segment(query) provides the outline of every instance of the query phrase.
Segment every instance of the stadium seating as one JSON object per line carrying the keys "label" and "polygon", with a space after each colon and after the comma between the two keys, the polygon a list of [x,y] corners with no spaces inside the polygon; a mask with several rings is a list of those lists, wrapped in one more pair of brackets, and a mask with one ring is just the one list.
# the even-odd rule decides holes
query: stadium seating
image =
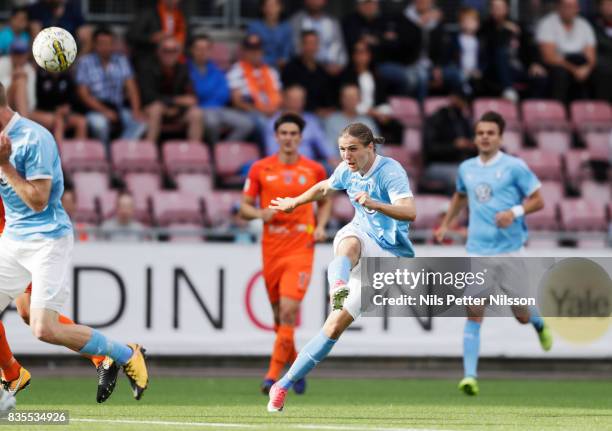
{"label": "stadium seating", "polygon": [[431,229],[435,227],[440,220],[440,215],[443,209],[447,208],[449,201],[448,197],[440,195],[436,195],[420,194],[416,200],[417,212],[417,217],[415,221],[412,225],[412,228],[417,229]]}
{"label": "stadium seating", "polygon": [[605,231],[607,228],[604,203],[595,199],[585,198],[564,199],[560,204],[561,219],[563,228],[568,231]]}
{"label": "stadium seating", "polygon": [[423,108],[424,116],[428,117],[432,115],[437,112],[441,108],[449,105],[449,98],[444,96],[445,97],[428,97],[424,102]]}
{"label": "stadium seating", "polygon": [[612,201],[612,186],[610,182],[598,182],[590,180],[585,180],[581,185],[581,196],[585,198],[606,203]]}
{"label": "stadium seating", "polygon": [[517,105],[513,102],[505,99],[497,98],[479,98],[474,101],[473,106],[473,117],[476,122],[486,111],[493,111],[497,112],[504,117],[507,125],[507,129],[512,130],[521,130],[521,124]]}
{"label": "stadium seating", "polygon": [[61,156],[63,167],[67,173],[78,171],[90,171],[109,172],[109,165],[106,159],[105,149],[102,143],[96,140],[64,140],[61,149]]}
{"label": "stadium seating", "polygon": [[95,202],[97,198],[108,191],[109,187],[107,174],[102,172],[76,172],[71,176],[74,183],[76,206],[76,212],[74,216],[75,220],[80,222],[97,223],[99,218]]}
{"label": "stadium seating", "polygon": [[211,60],[223,71],[228,71],[232,64],[234,60],[236,49],[235,45],[225,42],[219,41],[215,41],[212,47],[210,55]]}
{"label": "stadium seating", "polygon": [[522,114],[523,124],[529,132],[533,132],[541,130],[560,130],[569,131],[570,127],[568,126],[565,108],[560,102],[551,100],[527,100],[522,103]]}
{"label": "stadium seating", "polygon": [[355,210],[347,195],[339,193],[334,196],[333,200],[332,211],[332,217],[344,224],[350,222],[354,216]]}
{"label": "stadium seating", "polygon": [[572,149],[563,154],[563,157],[565,169],[565,174],[568,182],[575,185],[579,183],[582,179],[586,177],[589,167],[589,154],[588,150],[578,149]]}
{"label": "stadium seating", "polygon": [[416,128],[420,128],[422,125],[422,120],[421,113],[418,102],[414,99],[407,97],[390,97],[389,102],[391,106],[394,117],[402,123],[405,127]]}
{"label": "stadium seating", "polygon": [[213,189],[214,184],[211,175],[205,174],[201,174],[181,173],[176,176],[175,180],[178,190],[206,199],[208,195]]}
{"label": "stadium seating", "polygon": [[560,156],[549,153],[545,151],[537,149],[524,149],[517,153],[518,157],[522,158],[537,176],[541,180],[553,180],[560,181],[562,176],[561,161]]}
{"label": "stadium seating", "polygon": [[545,202],[546,203],[552,202],[556,203],[560,201],[564,196],[564,187],[562,183],[555,181],[541,181],[542,184],[540,190],[541,195]]}
{"label": "stadium seating", "polygon": [[149,172],[156,173],[160,172],[160,166],[158,160],[158,153],[157,148],[153,142],[142,140],[128,140],[120,139],[112,142],[111,147],[111,158],[113,167],[117,173],[122,174],[129,172]]}
{"label": "stadium seating", "polygon": [[208,147],[202,142],[194,142],[174,140],[170,140],[165,142],[162,147],[162,151],[165,170],[171,177],[181,173],[211,173],[210,157]]}
{"label": "stadium seating", "polygon": [[422,147],[422,135],[419,129],[406,128],[408,129],[404,129],[403,135],[402,146],[403,147],[408,150],[408,152],[414,155],[420,155]]}
{"label": "stadium seating", "polygon": [[584,136],[584,140],[589,153],[589,160],[606,161],[612,161],[612,134],[608,132],[587,132]]}
{"label": "stadium seating", "polygon": [[214,226],[221,226],[228,223],[232,208],[240,203],[242,194],[238,191],[213,191],[206,197],[205,204],[206,212],[211,224]]}
{"label": "stadium seating", "polygon": [[583,133],[596,131],[603,132],[610,132],[612,129],[612,109],[609,103],[604,101],[588,100],[590,101],[575,101],[571,103],[570,108],[572,123],[576,131]]}
{"label": "stadium seating", "polygon": [[106,220],[109,219],[115,215],[117,207],[117,199],[119,194],[117,190],[108,190],[98,196],[99,206],[102,220]]}
{"label": "stadium seating", "polygon": [[571,137],[568,132],[560,131],[537,131],[534,136],[538,148],[550,154],[561,154],[566,152],[570,149],[571,141]]}
{"label": "stadium seating", "polygon": [[518,152],[520,152],[523,146],[523,138],[521,132],[513,130],[509,130],[504,132],[503,139],[503,147],[505,151],[510,154],[515,154]]}
{"label": "stadium seating", "polygon": [[199,199],[193,195],[179,191],[161,191],[152,196],[152,205],[154,217],[158,225],[163,226],[173,223],[185,223],[202,225],[203,221],[202,205]]}
{"label": "stadium seating", "polygon": [[245,142],[237,142],[225,141],[214,144],[214,157],[217,179],[221,185],[231,186],[232,185],[242,185],[245,176],[240,173],[245,174],[246,168],[253,162],[260,158],[259,149],[256,144]]}
{"label": "stadium seating", "polygon": [[135,217],[144,224],[151,224],[152,220],[150,210],[150,199],[157,194],[161,192],[161,179],[157,173],[128,173],[123,177],[127,190],[130,191],[134,198],[135,210]]}

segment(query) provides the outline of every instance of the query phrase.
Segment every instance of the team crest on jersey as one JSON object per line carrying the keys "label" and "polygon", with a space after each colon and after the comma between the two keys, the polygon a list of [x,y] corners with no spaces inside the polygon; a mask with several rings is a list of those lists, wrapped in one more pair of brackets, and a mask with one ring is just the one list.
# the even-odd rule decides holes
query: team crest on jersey
{"label": "team crest on jersey", "polygon": [[307,181],[305,176],[304,175],[300,175],[298,179],[299,184],[302,185],[306,184],[306,180]]}
{"label": "team crest on jersey", "polygon": [[490,185],[486,183],[481,183],[476,186],[475,191],[476,197],[479,203],[484,203],[488,202],[491,198],[492,194],[492,190]]}

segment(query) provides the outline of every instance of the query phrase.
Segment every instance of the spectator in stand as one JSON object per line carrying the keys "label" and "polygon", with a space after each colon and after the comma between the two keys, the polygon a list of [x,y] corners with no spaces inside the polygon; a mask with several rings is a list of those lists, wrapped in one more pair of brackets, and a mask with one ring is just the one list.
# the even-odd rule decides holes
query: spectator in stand
{"label": "spectator in stand", "polygon": [[128,192],[123,192],[117,196],[117,201],[116,216],[102,223],[101,228],[103,234],[103,238],[109,241],[122,242],[137,242],[149,239],[144,226],[135,219],[135,207],[133,198]]}
{"label": "spectator in stand", "polygon": [[37,104],[35,109],[30,115],[31,119],[41,124],[51,131],[58,143],[62,142],[65,136],[65,131],[74,131],[74,137],[77,139],[87,139],[87,121],[84,115],[74,110],[77,105],[76,94],[76,86],[72,74],[68,72],[58,73],[51,73],[39,68],[37,72],[36,93]]}
{"label": "spectator in stand", "polygon": [[360,115],[367,115],[375,119],[380,131],[386,142],[401,142],[403,130],[402,124],[392,118],[392,113],[390,105],[387,102],[389,91],[389,86],[385,80],[374,70],[372,63],[372,52],[370,47],[364,39],[356,43],[353,47],[351,61],[348,66],[344,69],[339,78],[339,85],[342,87],[347,84],[353,84],[358,86],[360,91],[360,102],[357,107],[357,113]]}
{"label": "spectator in stand", "polygon": [[268,119],[276,113],[280,107],[282,99],[281,94],[282,86],[277,71],[263,62],[263,50],[261,38],[255,34],[250,34],[242,41],[242,59],[232,66],[227,76],[231,94],[232,105],[237,109],[250,114],[251,118],[255,121],[259,136],[262,140]]}
{"label": "spectator in stand", "polygon": [[378,128],[373,118],[367,115],[358,113],[357,108],[360,103],[360,91],[358,86],[354,84],[347,84],[342,87],[340,95],[340,100],[341,110],[330,115],[325,121],[325,130],[327,138],[327,144],[330,152],[337,151],[338,139],[342,131],[351,123],[363,123],[373,132],[374,136],[379,136]]}
{"label": "spectator in stand", "polygon": [[7,97],[9,106],[15,110],[21,115],[27,117],[36,105],[36,73],[33,67],[28,61],[30,52],[29,44],[23,40],[18,38],[13,41],[10,48],[10,55],[0,57],[0,82],[7,90]]}
{"label": "spectator in stand", "polygon": [[385,21],[380,13],[379,0],[357,0],[356,10],[350,14],[346,15],[342,21],[342,28],[347,51],[352,52],[356,43],[361,42],[365,42],[374,48],[379,46],[386,28]]}
{"label": "spectator in stand", "polygon": [[291,23],[293,31],[294,45],[298,54],[302,48],[301,42],[304,40],[300,37],[304,31],[315,31],[318,35],[320,40],[319,49],[317,53],[317,60],[325,67],[327,72],[331,75],[337,75],[347,63],[348,57],[345,49],[340,25],[336,19],[328,15],[324,11],[328,0],[304,0],[304,10],[297,12],[291,19]]}
{"label": "spectator in stand", "polygon": [[202,34],[193,38],[191,45],[191,57],[188,62],[188,66],[191,80],[198,102],[198,106],[204,111],[204,122],[206,133],[210,139],[206,142],[215,143],[219,140],[223,130],[227,130],[226,140],[243,141],[254,131],[254,123],[248,115],[226,106],[230,99],[230,89],[225,75],[210,58],[210,54],[213,43],[209,35]]}
{"label": "spectator in stand", "polygon": [[198,106],[198,101],[194,93],[189,71],[186,65],[179,62],[182,52],[182,47],[178,41],[171,36],[167,36],[160,42],[157,52],[158,59],[140,73],[139,85],[142,96],[142,101],[148,120],[147,140],[158,142],[163,125],[183,125],[187,127],[187,140],[201,141],[203,137],[203,111]]}
{"label": "spectator in stand", "polygon": [[532,96],[540,98],[544,95],[542,91],[546,86],[546,79],[547,73],[545,68],[537,62],[539,56],[532,47],[533,46],[532,35],[509,18],[509,6],[507,0],[491,0],[489,17],[483,24],[481,29],[482,41],[485,51],[485,58],[489,59],[485,72],[485,80],[494,84],[495,88],[505,98],[512,101],[518,101],[518,95],[515,85],[517,84],[528,88]]}
{"label": "spectator in stand", "polygon": [[149,64],[156,59],[157,48],[162,40],[170,36],[177,40],[184,47],[188,39],[188,25],[184,14],[180,7],[181,0],[158,0],[154,7],[148,8],[143,11],[135,14],[135,21],[131,24],[126,36],[129,44],[132,49],[134,63],[137,70]]}
{"label": "spectator in stand", "polygon": [[452,194],[455,186],[456,173],[460,162],[476,154],[475,147],[472,141],[473,135],[473,126],[470,118],[469,105],[466,95],[459,90],[455,90],[449,97],[449,105],[440,109],[425,121],[423,141],[423,154],[425,163],[427,167],[420,185],[422,189],[430,192]]}
{"label": "spectator in stand", "polygon": [[311,30],[302,32],[301,41],[301,51],[299,56],[293,58],[285,67],[282,72],[282,81],[284,86],[290,86],[296,84],[301,85],[305,87],[307,96],[306,103],[306,110],[324,116],[331,112],[335,103],[333,98],[334,92],[331,78],[322,64],[317,61],[317,53],[319,50],[319,35],[314,31]]}
{"label": "spectator in stand", "polygon": [[306,93],[305,88],[296,84],[286,88],[283,95],[283,105],[281,111],[269,119],[266,126],[265,143],[265,151],[266,155],[272,155],[277,153],[279,149],[279,145],[275,136],[274,123],[279,116],[283,113],[289,112],[300,115],[305,120],[305,126],[302,132],[302,140],[299,149],[299,153],[306,157],[331,166],[335,166],[337,149],[333,151],[329,151],[326,141],[325,134],[317,116],[309,112],[304,112],[306,97]]}
{"label": "spectator in stand", "polygon": [[439,92],[456,88],[461,85],[461,75],[455,67],[445,67],[447,58],[448,42],[443,26],[443,14],[437,7],[434,0],[414,0],[413,4],[407,7],[403,14],[420,30],[421,48],[416,70],[411,73],[416,73],[417,91],[418,100],[424,100],[431,90]]}
{"label": "spectator in stand", "polygon": [[597,98],[612,102],[612,73],[612,0],[602,0],[600,3],[600,13],[595,23],[595,31],[597,43],[597,65],[595,70],[594,79],[595,94]]}
{"label": "spectator in stand", "polygon": [[536,38],[540,48],[542,58],[549,72],[552,95],[557,100],[567,103],[575,99],[585,98],[589,96],[588,83],[597,62],[596,43],[595,35],[592,26],[583,18],[579,16],[579,7],[578,0],[559,0],[557,11],[550,13],[539,21]]}
{"label": "spectator in stand", "polygon": [[288,21],[281,21],[281,16],[283,9],[283,5],[281,0],[263,0],[261,4],[262,19],[251,21],[247,28],[247,34],[256,34],[261,38],[264,52],[264,60],[267,64],[280,70],[286,64],[293,53],[292,29]]}
{"label": "spectator in stand", "polygon": [[29,24],[28,19],[28,13],[27,8],[22,7],[13,9],[8,23],[0,32],[0,55],[5,55],[9,54],[10,48],[14,40],[18,39],[23,41],[26,45],[30,43],[30,35],[28,31]]}
{"label": "spectator in stand", "polygon": [[[76,75],[77,91],[80,101],[87,111],[86,116],[88,125],[94,137],[104,143],[107,147],[107,153],[110,154],[110,140],[112,132],[117,132],[122,139],[139,139],[146,130],[145,118],[141,108],[140,96],[131,66],[125,55],[113,52],[114,34],[106,28],[100,28],[95,31],[93,38],[93,52],[82,56],[76,66]],[[125,99],[129,100],[129,108],[124,105]]]}
{"label": "spectator in stand", "polygon": [[85,22],[82,12],[80,0],[41,0],[30,6],[29,11],[30,26],[32,35],[36,35],[44,28],[52,26],[60,27],[65,29],[73,35],[78,40],[80,54],[88,53],[91,49],[93,28]]}
{"label": "spectator in stand", "polygon": [[459,10],[458,18],[460,31],[452,39],[450,50],[450,64],[443,67],[447,70],[451,68],[455,69],[454,74],[458,71],[461,77],[463,91],[467,94],[473,97],[483,95],[485,91],[483,80],[483,72],[485,65],[484,51],[481,40],[478,36],[478,32],[480,27],[480,18],[479,13],[475,8],[464,7]]}

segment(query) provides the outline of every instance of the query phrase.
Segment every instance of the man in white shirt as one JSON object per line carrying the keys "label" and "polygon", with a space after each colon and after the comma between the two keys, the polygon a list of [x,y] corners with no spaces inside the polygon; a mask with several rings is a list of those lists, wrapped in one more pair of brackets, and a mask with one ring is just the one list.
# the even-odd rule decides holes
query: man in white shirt
{"label": "man in white shirt", "polygon": [[574,99],[588,97],[588,82],[597,61],[596,50],[596,38],[592,27],[587,20],[579,16],[579,0],[559,0],[557,10],[544,17],[538,24],[536,36],[542,58],[550,72],[552,97],[567,103]]}

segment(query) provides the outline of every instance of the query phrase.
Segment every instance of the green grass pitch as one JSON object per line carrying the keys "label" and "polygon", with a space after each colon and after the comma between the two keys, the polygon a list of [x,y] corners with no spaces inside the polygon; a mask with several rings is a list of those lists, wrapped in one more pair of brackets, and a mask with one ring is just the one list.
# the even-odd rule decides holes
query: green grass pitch
{"label": "green grass pitch", "polygon": [[612,430],[612,381],[481,380],[481,395],[467,398],[456,389],[457,381],[437,380],[310,379],[307,394],[300,396],[290,393],[283,413],[272,415],[266,412],[267,398],[258,392],[259,380],[248,378],[153,378],[149,389],[139,403],[132,399],[127,380],[121,375],[115,393],[107,403],[100,405],[95,403],[96,378],[93,374],[91,378],[34,378],[31,387],[18,396],[18,410],[56,409],[69,410],[71,420],[70,427],[20,425],[1,429],[30,430],[140,430],[204,430],[208,429],[249,430],[393,430],[398,431],[432,429],[441,430],[487,429],[496,430]]}

